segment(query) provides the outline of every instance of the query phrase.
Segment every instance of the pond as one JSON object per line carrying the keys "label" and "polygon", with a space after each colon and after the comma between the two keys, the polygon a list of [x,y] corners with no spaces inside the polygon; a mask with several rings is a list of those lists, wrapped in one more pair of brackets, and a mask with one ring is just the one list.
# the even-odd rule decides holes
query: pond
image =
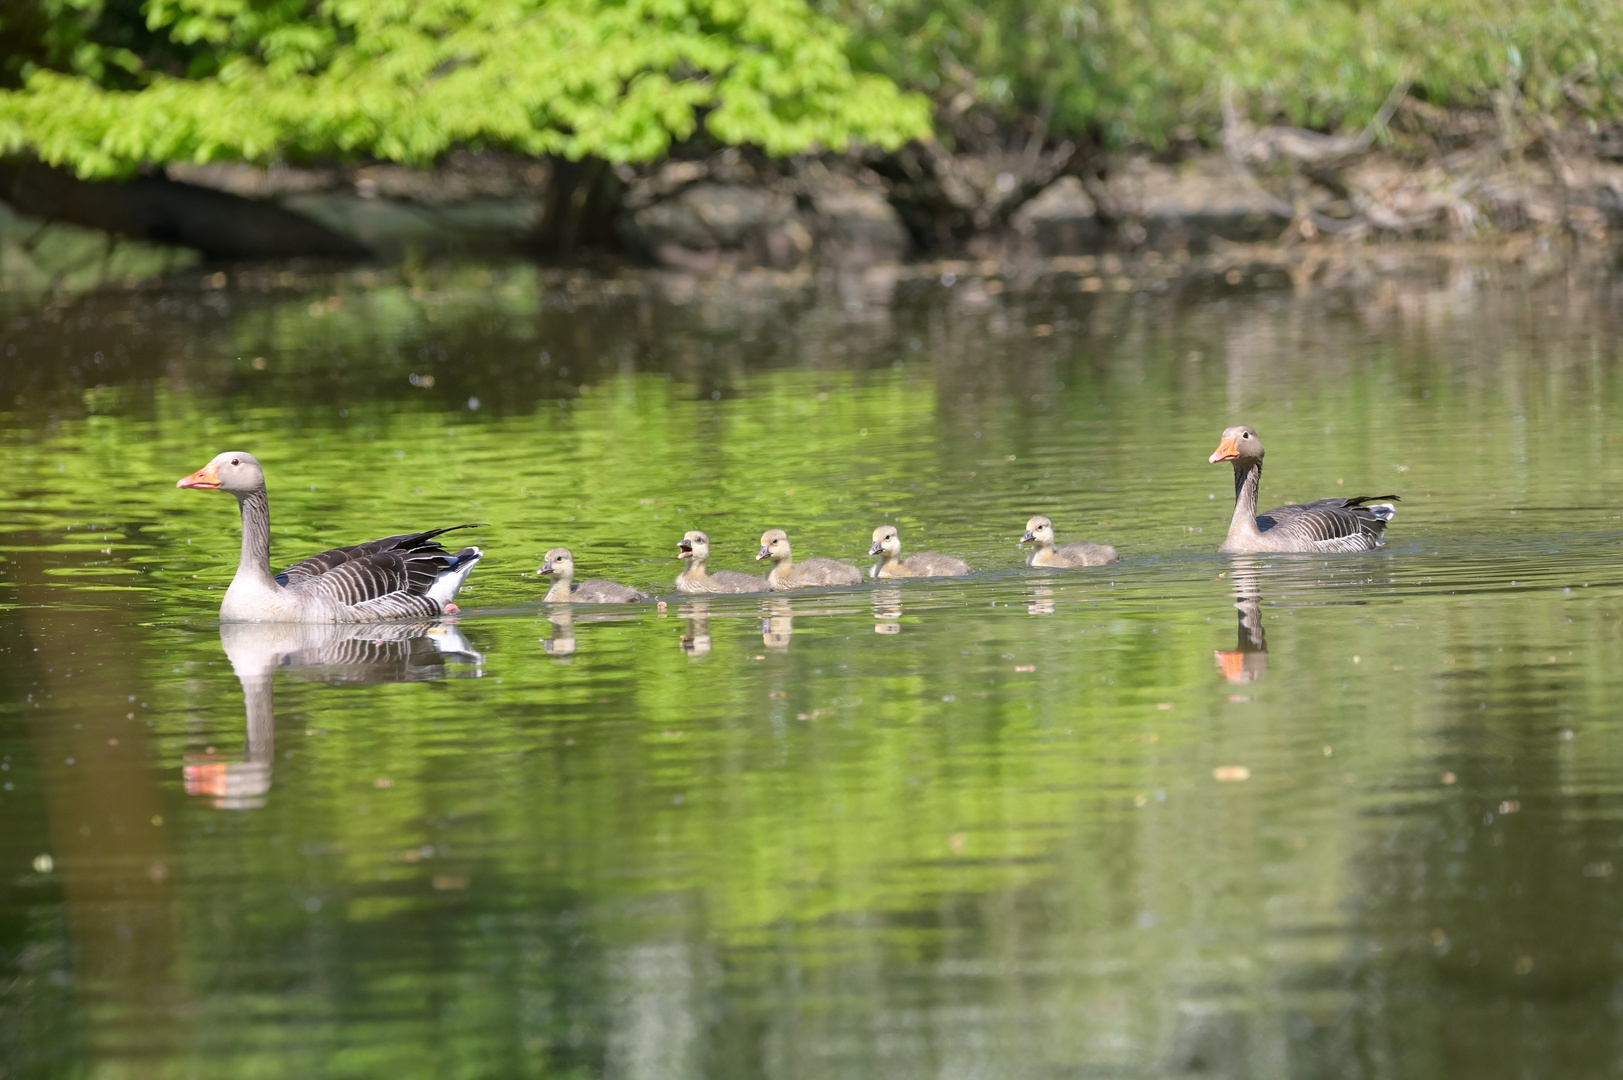
{"label": "pond", "polygon": [[[1534,273],[1460,260],[1298,287],[1199,279],[1159,284],[1057,272],[1004,280],[972,265],[795,277],[563,271],[517,266],[179,276],[162,288],[0,302],[0,1073],[21,1077],[1483,1077],[1611,1073],[1623,1052],[1623,288],[1604,273]],[[240,533],[233,500],[174,482],[230,448],[266,463],[276,563],[392,532],[469,522],[486,555],[445,623],[299,631],[218,623]],[[1230,467],[1206,463],[1224,427],[1244,421],[1267,441],[1264,505],[1346,493],[1402,496],[1384,549],[1354,556],[1219,556],[1233,500]],[[865,565],[872,529],[888,521],[908,547],[964,557],[973,576],[760,596],[679,597],[671,586],[684,531],[709,533],[712,567],[752,571],[761,532],[786,528],[797,552]],[[664,606],[547,608],[541,554],[562,544],[581,570],[657,593]],[[1017,539],[1037,512],[1066,539],[1114,543],[1117,566],[1028,571]]]}

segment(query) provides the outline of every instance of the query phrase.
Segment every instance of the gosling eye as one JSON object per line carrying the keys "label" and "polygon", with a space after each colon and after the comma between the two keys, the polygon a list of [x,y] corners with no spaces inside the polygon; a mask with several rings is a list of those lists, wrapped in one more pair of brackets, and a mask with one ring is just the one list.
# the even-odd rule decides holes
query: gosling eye
{"label": "gosling eye", "polygon": [[232,458],[230,464],[234,466],[240,465],[240,460],[236,458]]}

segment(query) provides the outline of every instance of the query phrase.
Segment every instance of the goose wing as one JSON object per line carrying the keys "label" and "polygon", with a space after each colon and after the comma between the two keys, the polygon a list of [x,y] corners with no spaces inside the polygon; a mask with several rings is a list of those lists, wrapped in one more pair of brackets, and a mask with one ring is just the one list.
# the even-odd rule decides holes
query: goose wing
{"label": "goose wing", "polygon": [[1349,551],[1366,550],[1378,546],[1387,524],[1396,511],[1389,505],[1366,505],[1379,500],[1401,501],[1394,495],[1320,499],[1308,504],[1290,504],[1272,509],[1257,516],[1258,529],[1264,532],[1273,530],[1306,541],[1326,551]]}
{"label": "goose wing", "polygon": [[352,546],[335,548],[319,553],[289,567],[274,577],[284,587],[295,587],[308,580],[322,576],[348,563],[358,562],[399,552],[433,552],[444,553],[446,549],[434,539],[448,532],[477,527],[473,523],[421,532],[395,535]]}
{"label": "goose wing", "polygon": [[317,555],[287,571],[287,588],[306,596],[323,598],[344,607],[355,622],[413,617],[434,617],[443,613],[446,594],[435,585],[450,574],[457,585],[482,555],[477,548],[469,547],[453,554],[432,538],[449,530],[443,529],[427,533],[402,535]]}

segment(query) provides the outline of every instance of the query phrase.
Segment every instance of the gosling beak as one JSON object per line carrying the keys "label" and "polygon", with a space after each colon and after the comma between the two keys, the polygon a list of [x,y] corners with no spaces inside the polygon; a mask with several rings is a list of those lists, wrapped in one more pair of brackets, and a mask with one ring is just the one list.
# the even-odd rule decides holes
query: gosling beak
{"label": "gosling beak", "polygon": [[1235,460],[1240,457],[1233,437],[1224,437],[1217,448],[1209,458],[1209,463],[1216,463]]}
{"label": "gosling beak", "polygon": [[219,489],[220,483],[214,464],[211,462],[190,475],[175,482],[178,488]]}
{"label": "gosling beak", "polygon": [[769,557],[770,553],[768,547],[762,546],[755,557],[756,561]]}
{"label": "gosling beak", "polygon": [[684,539],[679,542],[677,558],[681,559],[692,558],[693,551],[691,542]]}
{"label": "gosling beak", "polygon": [[553,571],[553,563],[549,560],[544,562],[540,568],[535,572],[538,574],[551,574]]}
{"label": "gosling beak", "polygon": [[872,545],[868,554],[871,556],[881,554],[882,550],[882,544],[879,542],[874,542]]}
{"label": "gosling beak", "polygon": [[1032,532],[1028,530],[1020,539],[1019,543],[1035,542],[1036,538]]}

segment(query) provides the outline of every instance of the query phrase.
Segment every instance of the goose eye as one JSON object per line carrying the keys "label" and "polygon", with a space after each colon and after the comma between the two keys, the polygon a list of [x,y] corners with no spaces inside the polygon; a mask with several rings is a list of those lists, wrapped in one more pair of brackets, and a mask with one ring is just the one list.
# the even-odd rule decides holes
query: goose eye
{"label": "goose eye", "polygon": [[240,465],[240,460],[236,458],[233,458],[230,463],[232,466]]}

